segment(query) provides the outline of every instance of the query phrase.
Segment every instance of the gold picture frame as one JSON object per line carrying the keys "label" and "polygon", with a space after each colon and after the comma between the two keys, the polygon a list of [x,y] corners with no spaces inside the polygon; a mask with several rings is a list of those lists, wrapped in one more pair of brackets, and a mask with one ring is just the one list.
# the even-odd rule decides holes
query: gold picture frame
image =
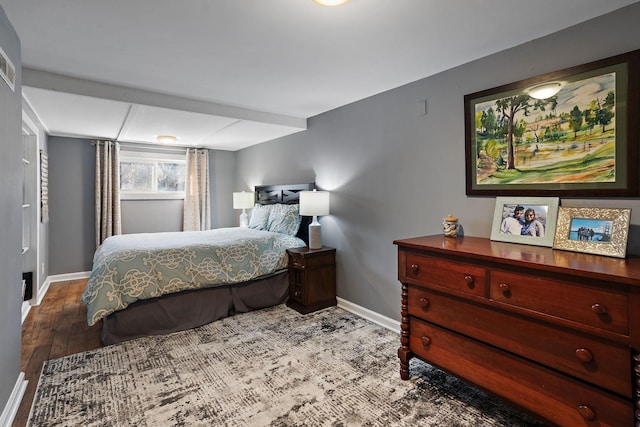
{"label": "gold picture frame", "polygon": [[626,258],[626,253],[631,210],[627,208],[605,208],[585,207],[579,208],[559,207],[556,231],[553,248],[558,249],[622,258]]}

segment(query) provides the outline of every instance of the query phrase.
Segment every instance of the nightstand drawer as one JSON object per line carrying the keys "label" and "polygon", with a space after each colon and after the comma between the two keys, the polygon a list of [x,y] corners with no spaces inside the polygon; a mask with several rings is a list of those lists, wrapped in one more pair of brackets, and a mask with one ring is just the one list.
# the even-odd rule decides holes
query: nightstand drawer
{"label": "nightstand drawer", "polygon": [[629,335],[629,324],[628,299],[627,295],[610,291],[579,286],[538,277],[499,271],[492,271],[490,281],[490,298],[496,301],[580,323],[589,326],[625,335]]}
{"label": "nightstand drawer", "polygon": [[448,261],[440,259],[412,254],[407,254],[406,261],[403,271],[406,278],[428,286],[440,287],[477,296],[484,296],[486,289],[486,268]]}
{"label": "nightstand drawer", "polygon": [[322,252],[302,252],[289,249],[287,252],[289,256],[289,267],[299,269],[309,269],[323,267],[329,265],[333,265],[335,262],[335,250],[329,250]]}

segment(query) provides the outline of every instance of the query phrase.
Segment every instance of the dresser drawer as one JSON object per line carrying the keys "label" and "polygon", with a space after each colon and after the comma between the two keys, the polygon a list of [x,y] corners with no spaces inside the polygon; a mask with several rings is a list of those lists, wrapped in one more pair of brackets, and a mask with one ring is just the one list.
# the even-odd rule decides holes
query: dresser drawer
{"label": "dresser drawer", "polygon": [[627,426],[633,418],[633,408],[631,402],[520,358],[417,319],[411,319],[410,350],[424,360],[454,374],[462,377],[510,400],[517,398],[518,403],[525,408],[542,416],[559,425],[566,426],[592,425],[601,427],[608,426]]}
{"label": "dresser drawer", "polygon": [[629,335],[629,321],[628,298],[625,294],[573,285],[544,278],[493,270],[490,276],[490,298],[496,301],[577,322],[586,325],[624,335]]}
{"label": "dresser drawer", "polygon": [[[595,384],[624,396],[631,397],[632,391],[631,376],[631,356],[629,347],[543,322],[499,310],[414,286],[408,286],[408,310],[409,314],[439,325],[484,342],[581,379]],[[414,317],[412,317],[410,327],[413,332]]]}
{"label": "dresser drawer", "polygon": [[478,296],[485,296],[486,288],[486,269],[482,267],[443,260],[438,258],[417,255],[408,253],[406,256],[406,263],[403,270],[405,277],[429,286],[434,286]]}

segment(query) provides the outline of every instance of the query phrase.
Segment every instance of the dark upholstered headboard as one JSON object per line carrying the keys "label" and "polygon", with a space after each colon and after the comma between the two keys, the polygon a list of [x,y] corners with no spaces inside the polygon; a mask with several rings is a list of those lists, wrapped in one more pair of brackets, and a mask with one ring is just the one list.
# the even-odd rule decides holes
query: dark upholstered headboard
{"label": "dark upholstered headboard", "polygon": [[[256,198],[256,203],[264,205],[271,204],[295,204],[299,203],[299,191],[312,191],[315,187],[315,183],[308,183],[306,184],[276,185],[271,185],[255,186]],[[308,244],[308,226],[313,218],[303,215],[300,227],[296,236],[302,239]]]}

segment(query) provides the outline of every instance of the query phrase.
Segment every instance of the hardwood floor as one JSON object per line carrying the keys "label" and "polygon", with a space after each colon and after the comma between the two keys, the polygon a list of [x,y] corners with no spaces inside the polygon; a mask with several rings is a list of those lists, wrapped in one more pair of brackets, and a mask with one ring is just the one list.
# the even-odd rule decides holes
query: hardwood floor
{"label": "hardwood floor", "polygon": [[22,427],[26,425],[42,367],[44,361],[61,357],[71,354],[102,347],[101,337],[102,321],[91,327],[87,325],[85,304],[79,301],[87,280],[82,279],[70,281],[52,283],[41,305],[32,307],[22,326],[22,341],[21,370],[25,375],[28,385],[12,427]]}

